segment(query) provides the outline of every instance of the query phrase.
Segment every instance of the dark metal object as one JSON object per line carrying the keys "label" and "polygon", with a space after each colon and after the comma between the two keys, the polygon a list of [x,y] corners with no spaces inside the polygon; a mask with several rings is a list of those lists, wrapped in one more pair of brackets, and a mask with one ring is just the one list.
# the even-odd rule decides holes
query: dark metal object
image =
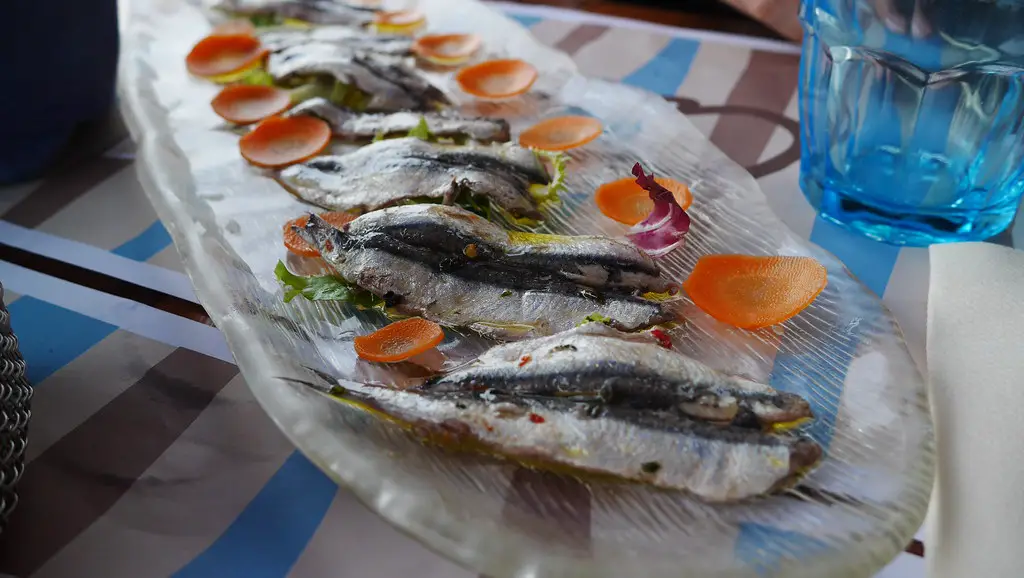
{"label": "dark metal object", "polygon": [[2,532],[18,500],[16,485],[24,470],[24,454],[26,449],[28,424],[31,416],[30,405],[33,390],[25,377],[25,363],[18,347],[18,341],[11,328],[10,315],[3,303],[3,288],[0,284],[0,532]]}

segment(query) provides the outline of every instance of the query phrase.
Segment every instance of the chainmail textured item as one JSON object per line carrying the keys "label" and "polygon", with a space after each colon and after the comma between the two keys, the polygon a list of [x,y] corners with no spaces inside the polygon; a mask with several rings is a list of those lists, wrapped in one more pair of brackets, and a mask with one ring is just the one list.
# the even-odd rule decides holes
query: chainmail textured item
{"label": "chainmail textured item", "polygon": [[28,423],[31,415],[30,404],[32,389],[25,376],[26,366],[18,347],[18,341],[11,328],[10,315],[3,303],[3,288],[0,284],[0,532],[2,532],[18,500],[16,486],[24,470],[24,455],[27,442]]}

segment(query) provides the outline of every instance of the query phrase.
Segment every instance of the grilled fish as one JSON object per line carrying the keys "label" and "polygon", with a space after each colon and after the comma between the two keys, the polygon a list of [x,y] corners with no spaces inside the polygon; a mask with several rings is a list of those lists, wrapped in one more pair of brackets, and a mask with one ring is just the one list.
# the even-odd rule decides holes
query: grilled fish
{"label": "grilled fish", "polygon": [[509,395],[572,398],[617,408],[674,412],[692,419],[727,425],[768,429],[787,429],[812,418],[809,404],[797,395],[776,391],[768,386],[724,375],[680,353],[660,346],[654,347],[649,334],[627,334],[596,323],[589,323],[578,328],[551,336],[493,347],[470,364],[430,382],[425,388],[433,392],[468,391],[481,388],[499,390]]}
{"label": "grilled fish", "polygon": [[367,112],[394,112],[404,110],[436,110],[451,103],[446,95],[398,58],[348,49],[335,44],[315,42],[286,47],[271,53],[267,59],[266,69],[276,82],[285,85],[304,84],[324,77],[358,89],[366,95],[368,100],[363,106]]}
{"label": "grilled fish", "polygon": [[353,5],[334,0],[216,0],[212,3],[214,8],[237,15],[250,17],[268,15],[284,19],[293,19],[318,24],[326,24],[350,26],[363,26],[371,23],[375,12],[372,8]]}
{"label": "grilled fish", "polygon": [[259,37],[262,44],[272,53],[303,45],[317,44],[324,47],[332,46],[357,52],[365,52],[398,57],[410,55],[414,39],[409,36],[393,34],[378,34],[341,26],[325,26],[309,28],[277,27],[260,32]]}
{"label": "grilled fish", "polygon": [[300,103],[285,113],[285,116],[309,115],[317,117],[328,123],[336,136],[351,139],[365,139],[383,136],[406,135],[424,120],[431,134],[440,138],[466,137],[479,143],[506,142],[510,139],[509,125],[503,118],[463,117],[450,111],[418,113],[410,112],[399,112],[387,114],[362,114],[353,112],[337,106],[323,98],[315,98]]}
{"label": "grilled fish", "polygon": [[641,293],[663,293],[669,291],[670,283],[661,276],[661,270],[654,260],[631,244],[604,236],[564,236],[511,232],[485,219],[467,213],[458,207],[420,204],[370,212],[348,224],[344,232],[353,236],[374,239],[367,243],[376,247],[375,239],[381,236],[396,240],[404,245],[430,251],[444,256],[446,266],[496,266],[502,269],[527,269],[600,290],[611,289]]}
{"label": "grilled fish", "polygon": [[378,141],[345,155],[316,157],[306,162],[290,166],[277,173],[275,178],[292,194],[315,205],[332,210],[355,212],[366,212],[418,199],[428,198],[450,203],[463,194],[484,196],[516,218],[538,219],[542,217],[529,191],[530,184],[548,184],[550,177],[534,153],[527,149],[510,144],[483,146],[457,146],[434,144],[412,137]]}
{"label": "grilled fish", "polygon": [[[476,385],[455,388],[452,380],[405,390],[347,383],[332,390],[335,397],[387,415],[425,438],[464,447],[473,447],[542,467],[564,468],[577,472],[611,476],[673,490],[684,490],[707,502],[733,502],[789,488],[821,461],[822,447],[805,436],[703,420],[670,406],[652,409],[569,396],[517,395],[505,379],[515,379],[515,367],[476,365],[466,370],[475,372]],[[493,362],[531,350],[535,359],[521,368],[526,373],[533,364],[544,365],[551,374],[573,379],[572,371],[587,359],[597,372],[620,363],[615,341],[619,339],[636,346],[635,367],[647,375],[667,371],[659,367],[668,354],[648,334],[646,344],[637,337],[622,334],[600,324],[588,324],[574,330],[541,339],[498,346],[489,359]],[[743,394],[745,389],[723,375],[718,375],[691,359],[671,362],[686,367],[689,375],[717,384],[722,390]],[[684,377],[677,378],[671,393],[689,392]],[[650,387],[638,378],[632,384],[642,391]],[[699,388],[706,384],[700,381],[688,387]],[[453,380],[468,375],[460,371]]]}
{"label": "grilled fish", "polygon": [[[565,258],[573,249],[549,242],[514,241],[504,246],[483,235],[465,238],[466,244],[450,242],[459,235],[458,221],[467,222],[486,234],[485,220],[461,208],[437,205],[409,205],[384,210],[390,214],[434,212],[450,226],[447,234],[421,230],[425,240],[416,240],[416,231],[399,234],[396,228],[375,227],[364,223],[381,217],[370,213],[349,223],[346,231],[335,229],[314,215],[299,233],[321,252],[322,256],[344,279],[384,299],[385,303],[404,314],[419,315],[446,326],[465,327],[482,334],[508,340],[547,335],[569,329],[595,314],[609,319],[617,329],[636,330],[667,322],[675,318],[666,304],[632,295],[646,289],[643,276],[630,277],[637,285],[626,290],[626,279],[609,274],[603,276],[607,288],[597,289],[577,282],[584,279],[598,285],[602,277],[592,270],[576,271],[564,266]],[[572,245],[572,238],[558,237],[561,244]],[[583,238],[579,253],[586,254],[584,248],[590,238]],[[552,255],[551,263],[543,263],[544,255]]]}

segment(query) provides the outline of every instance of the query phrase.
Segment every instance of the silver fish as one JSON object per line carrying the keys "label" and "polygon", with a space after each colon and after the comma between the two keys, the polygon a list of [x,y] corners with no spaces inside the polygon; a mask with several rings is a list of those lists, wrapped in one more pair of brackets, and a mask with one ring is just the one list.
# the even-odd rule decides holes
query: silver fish
{"label": "silver fish", "polygon": [[463,194],[484,196],[516,218],[538,219],[542,217],[529,191],[531,184],[547,185],[550,177],[534,153],[527,149],[510,144],[479,146],[456,146],[430,143],[414,137],[377,141],[345,155],[321,156],[286,168],[276,173],[275,179],[290,192],[303,200],[327,209],[360,213],[424,198],[450,203]]}
{"label": "silver fish", "polygon": [[466,391],[483,388],[499,390],[513,396],[520,395],[588,399],[607,407],[674,412],[691,419],[739,427],[782,430],[794,427],[813,417],[809,404],[797,395],[777,391],[768,386],[722,374],[691,358],[657,344],[649,333],[628,334],[591,322],[579,328],[552,336],[493,347],[467,366],[433,380],[425,387],[433,392]]}
{"label": "silver fish", "polygon": [[[540,467],[569,470],[575,473],[609,476],[671,490],[685,491],[707,502],[735,502],[790,488],[820,462],[822,449],[816,442],[800,434],[771,432],[698,420],[673,410],[638,409],[611,405],[602,406],[569,397],[518,396],[503,390],[500,380],[491,390],[485,387],[447,391],[427,388],[402,389],[349,383],[336,385],[331,392],[334,398],[379,412],[404,425],[424,439],[461,448],[478,449]],[[610,332],[601,324],[591,324],[548,338],[546,348],[556,347],[559,338],[576,340],[592,332]],[[604,360],[613,364],[616,360],[609,355]],[[617,338],[613,335],[605,335],[604,341]],[[529,341],[515,345],[529,347]],[[651,352],[660,347],[651,343]]]}
{"label": "silver fish", "polygon": [[263,46],[273,53],[299,46],[314,44],[324,47],[332,46],[357,52],[365,52],[398,57],[410,55],[414,40],[410,36],[393,34],[378,34],[341,26],[322,26],[310,28],[276,27],[260,31],[258,35]]}
{"label": "silver fish", "polygon": [[251,16],[268,15],[283,19],[294,19],[312,23],[351,26],[363,26],[372,22],[375,10],[371,8],[349,4],[334,0],[215,0],[212,5],[213,8],[241,16]]}
{"label": "silver fish", "polygon": [[398,207],[370,212],[349,223],[344,230],[348,235],[359,237],[383,236],[412,247],[425,249],[444,255],[449,269],[459,260],[465,265],[491,265],[511,269],[526,269],[601,290],[611,289],[639,293],[665,293],[672,284],[661,275],[661,269],[653,259],[628,242],[601,236],[562,236],[509,231],[494,223],[454,206],[419,204]]}
{"label": "silver fish", "polygon": [[[303,229],[296,229],[344,279],[384,299],[385,303],[405,315],[419,315],[449,327],[465,327],[484,335],[510,340],[547,335],[569,329],[595,314],[608,318],[613,325],[624,330],[637,330],[670,321],[675,317],[666,304],[637,297],[624,291],[601,291],[561,278],[549,267],[521,266],[529,260],[473,260],[465,249],[451,252],[424,245],[409,245],[400,238],[381,231],[354,234],[335,229],[314,215]],[[433,207],[466,220],[478,220],[478,216],[459,208],[434,205],[410,206],[389,209],[395,211]],[[350,224],[359,230],[358,218]]]}
{"label": "silver fish", "polygon": [[284,48],[269,55],[266,66],[267,72],[279,83],[285,85],[305,84],[311,81],[325,77],[360,90],[367,95],[368,100],[362,106],[366,112],[394,112],[403,110],[432,111],[451,104],[447,96],[399,58],[348,49],[334,44],[314,42]]}
{"label": "silver fish", "polygon": [[443,138],[466,137],[479,143],[506,142],[510,139],[509,125],[504,119],[479,117],[463,117],[452,111],[418,113],[405,111],[387,114],[356,113],[337,106],[326,99],[317,97],[300,103],[286,112],[284,116],[315,116],[327,122],[336,136],[351,139],[366,139],[381,136],[405,135],[418,126],[421,120],[425,121],[431,134]]}

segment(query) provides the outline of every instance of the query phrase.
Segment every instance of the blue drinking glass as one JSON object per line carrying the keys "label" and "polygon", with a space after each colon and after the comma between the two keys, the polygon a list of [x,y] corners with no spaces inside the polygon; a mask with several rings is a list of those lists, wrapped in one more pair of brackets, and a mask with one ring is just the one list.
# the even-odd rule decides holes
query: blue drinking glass
{"label": "blue drinking glass", "polygon": [[803,0],[800,14],[805,32],[801,64],[800,102],[801,128],[801,186],[806,197],[824,218],[879,240],[904,246],[987,239],[1010,226],[1024,193],[1024,0]]}

